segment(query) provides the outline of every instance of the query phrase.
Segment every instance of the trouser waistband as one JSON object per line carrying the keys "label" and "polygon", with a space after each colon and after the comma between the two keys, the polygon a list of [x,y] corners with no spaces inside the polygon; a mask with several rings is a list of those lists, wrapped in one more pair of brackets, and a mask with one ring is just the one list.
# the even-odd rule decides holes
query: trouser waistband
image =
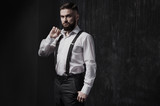
{"label": "trouser waistband", "polygon": [[76,74],[68,73],[70,74],[66,76],[62,76],[58,75],[56,77],[57,79],[63,81],[61,80],[65,80],[69,78],[75,78],[84,77],[84,72],[82,73]]}

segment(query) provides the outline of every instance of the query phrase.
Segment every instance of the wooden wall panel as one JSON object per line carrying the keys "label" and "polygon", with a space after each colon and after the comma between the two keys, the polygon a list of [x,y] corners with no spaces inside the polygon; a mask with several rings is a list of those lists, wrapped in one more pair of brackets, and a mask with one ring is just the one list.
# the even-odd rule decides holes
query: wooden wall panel
{"label": "wooden wall panel", "polygon": [[[98,63],[97,77],[94,86],[88,99],[87,106],[111,106],[115,105],[120,106],[131,106],[159,105],[160,93],[159,89],[160,89],[159,83],[160,79],[160,30],[159,31],[160,23],[160,1],[156,0],[69,0],[78,4],[80,8],[80,19],[79,24],[81,28],[90,33],[94,38],[96,43],[97,65]],[[67,0],[60,0],[65,1]]]}

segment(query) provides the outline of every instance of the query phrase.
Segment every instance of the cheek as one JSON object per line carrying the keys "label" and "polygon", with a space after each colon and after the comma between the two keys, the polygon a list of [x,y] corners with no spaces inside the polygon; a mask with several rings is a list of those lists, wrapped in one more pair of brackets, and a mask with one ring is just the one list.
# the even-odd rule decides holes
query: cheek
{"label": "cheek", "polygon": [[64,19],[61,18],[61,22],[64,22]]}
{"label": "cheek", "polygon": [[76,20],[73,18],[72,18],[68,19],[69,24],[70,23],[72,23]]}
{"label": "cheek", "polygon": [[68,22],[74,22],[74,19],[72,18],[68,18]]}

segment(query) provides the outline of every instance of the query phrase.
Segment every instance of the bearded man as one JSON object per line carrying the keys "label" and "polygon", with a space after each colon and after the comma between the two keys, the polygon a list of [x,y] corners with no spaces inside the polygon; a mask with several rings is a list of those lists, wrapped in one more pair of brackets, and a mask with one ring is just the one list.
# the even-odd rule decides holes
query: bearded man
{"label": "bearded man", "polygon": [[55,106],[84,106],[88,95],[93,85],[96,75],[96,70],[95,51],[94,42],[92,36],[89,34],[81,30],[78,25],[79,15],[79,13],[77,5],[73,3],[64,3],[60,8],[60,15],[61,21],[63,28],[62,30],[54,26],[53,27],[47,37],[41,41],[40,47],[38,52],[39,56],[48,56],[52,53],[54,53],[56,74],[57,74],[55,78],[54,87]]}

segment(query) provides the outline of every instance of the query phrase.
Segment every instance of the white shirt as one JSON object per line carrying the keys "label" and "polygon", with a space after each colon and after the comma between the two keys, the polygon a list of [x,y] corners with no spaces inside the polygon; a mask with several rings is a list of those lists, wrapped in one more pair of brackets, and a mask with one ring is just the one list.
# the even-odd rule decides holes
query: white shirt
{"label": "white shirt", "polygon": [[[82,92],[88,95],[93,85],[96,75],[96,67],[95,54],[95,50],[94,43],[93,39],[91,35],[85,32],[82,32],[80,36],[77,39],[73,48],[72,53],[69,72],[70,73],[76,74],[84,72],[84,64],[86,65],[86,69],[84,81],[84,84],[81,90],[81,92]],[[66,64],[66,60],[68,52],[69,47],[74,38],[80,30],[80,29],[77,25],[74,30],[70,32],[68,36],[65,35],[65,31],[63,30],[62,29],[61,33],[63,36],[63,37],[60,42],[59,45],[57,56],[57,60],[56,69],[57,74],[62,76],[63,75],[65,74]],[[42,40],[40,46],[40,48],[38,52],[39,56],[47,56],[51,54],[54,50],[56,46],[56,43],[59,37],[55,38],[57,39],[51,38],[48,34],[47,38]]]}

